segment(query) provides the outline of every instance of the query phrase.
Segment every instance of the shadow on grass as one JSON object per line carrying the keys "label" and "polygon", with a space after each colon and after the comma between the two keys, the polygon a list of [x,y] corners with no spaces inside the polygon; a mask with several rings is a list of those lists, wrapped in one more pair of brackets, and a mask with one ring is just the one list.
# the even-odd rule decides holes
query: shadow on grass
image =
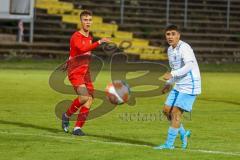
{"label": "shadow on grass", "polygon": [[53,128],[45,127],[32,124],[19,122],[8,121],[4,120],[0,120],[0,124],[14,125],[17,126],[25,128],[31,128],[35,129],[44,130],[49,132],[56,133],[62,132],[62,130]]}
{"label": "shadow on grass", "polygon": [[203,98],[199,98],[199,100],[207,101],[214,102],[218,102],[230,104],[236,105],[240,105],[240,102],[237,102],[225,100],[213,99]]}
{"label": "shadow on grass", "polygon": [[[100,138],[108,141],[120,143],[133,144],[139,145],[156,146],[153,143],[139,140],[135,140],[131,139],[117,137],[106,135],[86,134],[90,137]],[[60,129],[51,128],[47,127],[44,127],[32,124],[19,122],[8,121],[4,120],[0,120],[0,124],[14,125],[17,126],[25,128],[29,128],[42,130],[47,131],[53,133],[55,133],[64,132]]]}
{"label": "shadow on grass", "polygon": [[149,142],[138,140],[123,138],[117,137],[106,135],[101,135],[91,134],[87,134],[87,136],[92,137],[104,139],[112,142],[124,143],[129,144],[142,145],[151,146],[149,147],[156,146],[156,144]]}

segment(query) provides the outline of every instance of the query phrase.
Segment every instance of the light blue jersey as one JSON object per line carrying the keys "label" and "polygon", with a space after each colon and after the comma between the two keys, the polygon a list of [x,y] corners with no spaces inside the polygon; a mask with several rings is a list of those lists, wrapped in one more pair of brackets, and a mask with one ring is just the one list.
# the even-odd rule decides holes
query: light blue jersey
{"label": "light blue jersey", "polygon": [[168,81],[168,83],[175,83],[174,89],[182,93],[190,94],[192,95],[196,95],[201,93],[201,78],[199,69],[198,64],[193,51],[190,45],[180,40],[175,48],[174,49],[171,45],[168,49],[168,54],[169,64],[172,70],[171,71],[172,76],[173,74],[173,78]]}

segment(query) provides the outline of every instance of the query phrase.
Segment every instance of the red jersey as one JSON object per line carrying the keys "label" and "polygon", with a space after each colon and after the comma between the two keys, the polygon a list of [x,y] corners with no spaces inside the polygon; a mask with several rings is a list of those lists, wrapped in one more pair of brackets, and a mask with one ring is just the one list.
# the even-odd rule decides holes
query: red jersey
{"label": "red jersey", "polygon": [[70,42],[70,54],[68,64],[68,72],[71,73],[73,71],[85,70],[87,70],[82,68],[88,68],[88,66],[90,62],[91,55],[91,51],[93,50],[100,45],[98,42],[96,42],[92,43],[92,36],[89,35],[88,37],[84,36],[83,34],[78,31],[76,31],[72,36]]}
{"label": "red jersey", "polygon": [[83,35],[78,31],[76,31],[72,36],[70,42],[70,55],[69,59],[71,59],[76,56],[85,55],[90,55],[92,50],[93,50],[100,45],[98,44],[100,43],[96,42],[92,43],[93,37],[89,35],[90,36],[86,37]]}

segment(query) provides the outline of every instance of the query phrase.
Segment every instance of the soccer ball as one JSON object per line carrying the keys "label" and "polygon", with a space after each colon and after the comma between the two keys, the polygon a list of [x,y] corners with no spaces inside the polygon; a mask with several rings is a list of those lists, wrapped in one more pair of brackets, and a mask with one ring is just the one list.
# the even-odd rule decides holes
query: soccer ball
{"label": "soccer ball", "polygon": [[106,93],[107,99],[113,104],[117,104],[117,105],[126,103],[129,100],[130,96],[130,89],[128,85],[128,84],[121,80],[114,80],[112,83],[108,84],[105,91]]}

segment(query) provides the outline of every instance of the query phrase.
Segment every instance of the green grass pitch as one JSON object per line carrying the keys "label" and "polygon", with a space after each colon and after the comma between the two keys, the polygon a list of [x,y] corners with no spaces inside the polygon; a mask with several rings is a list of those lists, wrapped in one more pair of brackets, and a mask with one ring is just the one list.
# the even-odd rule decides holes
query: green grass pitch
{"label": "green grass pitch", "polygon": [[[48,80],[51,70],[47,69],[31,69],[27,66],[19,67],[14,63],[1,63],[0,73],[0,159],[13,160],[32,160],[39,159],[77,160],[114,159],[119,160],[150,159],[170,159],[174,160],[179,159],[204,160],[215,159],[219,160],[240,159],[240,127],[239,123],[240,119],[240,72],[202,72],[202,82],[203,92],[197,99],[193,109],[192,120],[184,119],[184,126],[192,131],[192,136],[189,141],[189,148],[183,151],[179,148],[181,144],[178,136],[176,143],[177,149],[172,151],[165,151],[153,150],[152,147],[160,143],[164,142],[169,123],[165,120],[158,117],[155,119],[144,119],[144,116],[152,114],[159,115],[166,96],[165,95],[148,98],[138,98],[135,106],[122,105],[117,107],[111,112],[96,119],[87,122],[84,128],[84,132],[89,136],[81,137],[75,137],[70,134],[63,133],[60,127],[61,121],[55,117],[54,106],[61,100],[74,98],[74,96],[61,94],[51,89],[48,84]],[[100,89],[104,89],[108,81],[109,71],[102,71],[95,84],[95,88]],[[139,112],[142,118],[130,120],[123,116],[127,114],[135,114]],[[46,66],[44,62],[36,64]],[[97,99],[93,107],[97,105],[98,101]]]}

